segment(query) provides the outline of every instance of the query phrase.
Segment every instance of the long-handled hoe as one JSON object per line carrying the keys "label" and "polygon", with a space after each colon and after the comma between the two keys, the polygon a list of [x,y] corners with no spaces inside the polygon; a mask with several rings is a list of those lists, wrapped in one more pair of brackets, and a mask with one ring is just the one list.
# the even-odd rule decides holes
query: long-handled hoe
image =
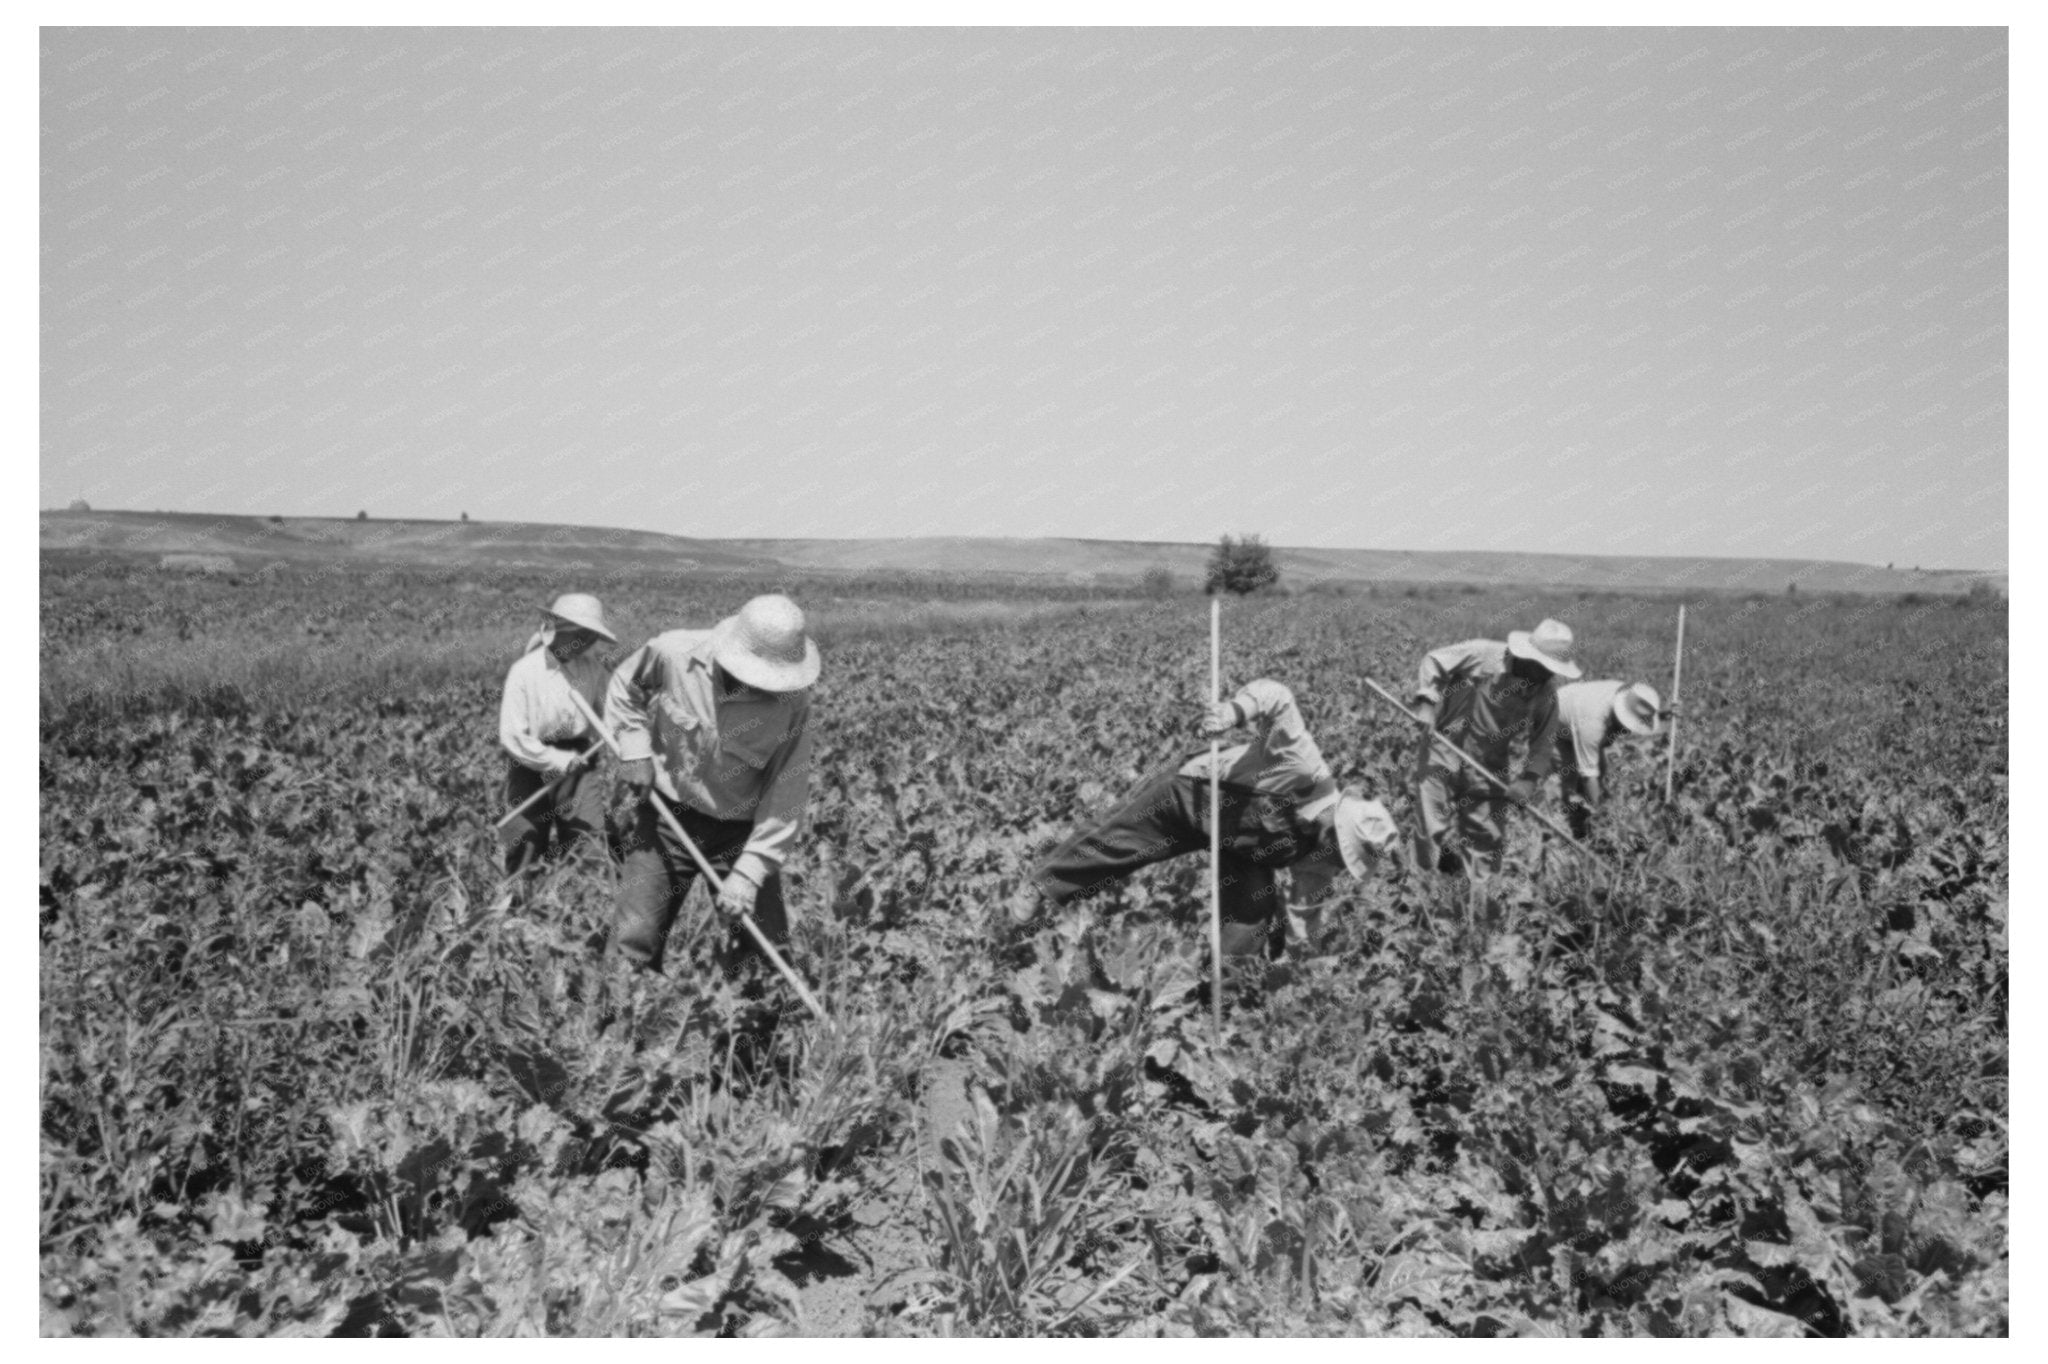
{"label": "long-handled hoe", "polygon": [[[750,914],[742,912],[737,917],[756,945],[811,1013],[829,1028],[835,1027],[833,1021],[813,994],[760,929]],[[690,853],[714,896],[722,894],[722,881],[695,842],[690,837],[658,791],[650,788],[647,794],[650,803],[669,830]],[[572,699],[588,720],[603,743],[619,761],[624,761],[610,732],[581,696],[571,692]]]}

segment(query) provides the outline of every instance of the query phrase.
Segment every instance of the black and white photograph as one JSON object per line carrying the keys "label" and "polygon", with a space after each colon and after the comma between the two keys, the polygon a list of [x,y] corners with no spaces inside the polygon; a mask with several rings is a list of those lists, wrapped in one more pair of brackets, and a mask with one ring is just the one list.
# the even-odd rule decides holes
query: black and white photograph
{"label": "black and white photograph", "polygon": [[371,26],[43,27],[35,31],[39,924],[36,965],[39,1334],[43,1337],[2005,1337],[2010,1323],[2010,46],[2001,12],[1785,10],[1786,26],[1625,26],[1657,13],[1437,12],[1082,12],[655,15],[676,26]]}

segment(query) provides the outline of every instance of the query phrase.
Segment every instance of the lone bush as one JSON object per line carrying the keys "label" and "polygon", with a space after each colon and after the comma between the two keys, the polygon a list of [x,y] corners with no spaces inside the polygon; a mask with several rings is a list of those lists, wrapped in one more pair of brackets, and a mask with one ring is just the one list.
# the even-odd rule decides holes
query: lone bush
{"label": "lone bush", "polygon": [[1280,574],[1272,559],[1271,550],[1257,534],[1249,534],[1235,538],[1225,534],[1212,554],[1207,567],[1205,591],[1210,594],[1226,591],[1242,595],[1273,587],[1279,582]]}

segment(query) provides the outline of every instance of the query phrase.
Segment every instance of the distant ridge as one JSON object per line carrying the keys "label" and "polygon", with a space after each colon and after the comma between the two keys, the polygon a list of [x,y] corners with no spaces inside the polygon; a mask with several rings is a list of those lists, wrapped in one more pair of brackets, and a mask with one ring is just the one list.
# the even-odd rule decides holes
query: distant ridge
{"label": "distant ridge", "polygon": [[[1206,544],[1052,538],[752,539],[710,540],[606,528],[508,522],[352,519],[53,509],[40,514],[40,548],[64,558],[79,555],[157,560],[166,555],[227,555],[244,572],[272,564],[624,570],[691,570],[832,577],[894,573],[1027,579],[1115,588],[1133,586],[1146,570],[1164,566],[1185,585],[1199,583],[1210,547]],[[1587,590],[1776,592],[1961,593],[1981,581],[2004,593],[2007,574],[1964,570],[1898,570],[1843,562],[1787,559],[1566,555],[1479,551],[1422,552],[1274,547],[1284,582],[1298,587],[1318,583],[1431,583],[1573,587]]]}

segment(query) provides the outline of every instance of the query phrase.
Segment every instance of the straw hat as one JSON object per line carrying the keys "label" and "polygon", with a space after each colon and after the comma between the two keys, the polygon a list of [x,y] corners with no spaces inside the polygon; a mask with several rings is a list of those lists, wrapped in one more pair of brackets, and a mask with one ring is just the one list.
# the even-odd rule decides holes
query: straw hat
{"label": "straw hat", "polygon": [[818,647],[806,637],[804,612],[786,596],[770,594],[751,599],[737,613],[720,621],[713,631],[712,655],[715,662],[740,681],[767,692],[784,693],[802,690],[814,684],[821,667]]}
{"label": "straw hat", "polygon": [[1570,679],[1580,678],[1582,669],[1572,660],[1574,649],[1574,635],[1569,627],[1554,619],[1545,619],[1532,631],[1511,631],[1507,639],[1507,649],[1514,655],[1543,663],[1553,674]]}
{"label": "straw hat", "polygon": [[578,593],[569,593],[558,596],[550,607],[546,608],[545,614],[557,620],[589,631],[616,644],[616,636],[607,626],[599,599],[593,595]]}
{"label": "straw hat", "polygon": [[1383,804],[1347,792],[1340,799],[1333,817],[1339,851],[1346,868],[1353,877],[1362,878],[1370,867],[1374,858],[1392,844],[1398,832],[1395,823]]}
{"label": "straw hat", "polygon": [[1636,735],[1650,735],[1658,731],[1661,706],[1659,694],[1647,684],[1634,683],[1616,692],[1612,705],[1614,714],[1624,728]]}

